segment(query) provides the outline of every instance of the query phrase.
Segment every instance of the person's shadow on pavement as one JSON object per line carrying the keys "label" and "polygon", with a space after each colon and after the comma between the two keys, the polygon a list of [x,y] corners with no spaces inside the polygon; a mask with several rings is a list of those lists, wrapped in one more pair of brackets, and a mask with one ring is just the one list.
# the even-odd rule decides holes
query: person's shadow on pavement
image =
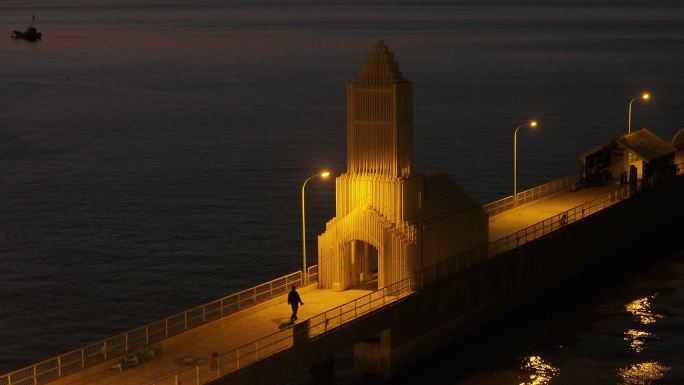
{"label": "person's shadow on pavement", "polygon": [[291,322],[289,319],[285,318],[275,318],[277,319],[273,319],[273,322],[277,324],[278,324],[279,329],[282,330],[294,324],[294,322]]}

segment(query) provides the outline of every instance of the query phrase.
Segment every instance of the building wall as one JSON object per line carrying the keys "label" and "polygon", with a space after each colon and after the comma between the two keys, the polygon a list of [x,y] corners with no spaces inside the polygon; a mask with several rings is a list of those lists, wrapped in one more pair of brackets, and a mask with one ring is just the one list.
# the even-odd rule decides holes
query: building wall
{"label": "building wall", "polygon": [[358,284],[358,270],[349,245],[353,240],[360,240],[374,246],[378,253],[378,286],[382,287],[402,279],[416,271],[476,247],[482,248],[484,255],[488,239],[488,217],[479,204],[443,174],[405,178],[391,178],[368,175],[362,176],[344,174],[336,179],[337,216],[326,224],[326,231],[318,237],[319,248],[318,258],[320,287],[327,289],[346,290]]}
{"label": "building wall", "polygon": [[421,201],[422,179],[419,175],[408,178],[395,178],[378,175],[358,175],[346,173],[336,178],[336,217],[341,218],[357,208],[366,205],[371,205],[384,214],[386,218],[394,222],[404,222],[414,220],[417,216],[422,203]]}
{"label": "building wall", "polygon": [[[338,178],[338,206],[344,206],[339,211],[345,215],[338,215],[327,223],[325,232],[318,237],[319,284],[322,289],[345,290],[358,283],[357,268],[353,265],[350,243],[356,240],[366,242],[377,249],[378,267],[378,285],[382,287],[397,281],[416,271],[416,263],[419,252],[416,227],[412,222],[401,220],[404,212],[418,213],[418,192],[412,189],[419,187],[418,178],[390,180],[367,177],[359,178],[343,177]],[[406,195],[415,199],[405,199]]]}
{"label": "building wall", "polygon": [[410,82],[391,83],[392,79],[382,82],[383,78],[367,80],[363,79],[356,79],[347,85],[347,118],[348,172],[356,174],[380,174],[395,177],[407,177],[411,175],[413,137],[412,126],[412,86]]}

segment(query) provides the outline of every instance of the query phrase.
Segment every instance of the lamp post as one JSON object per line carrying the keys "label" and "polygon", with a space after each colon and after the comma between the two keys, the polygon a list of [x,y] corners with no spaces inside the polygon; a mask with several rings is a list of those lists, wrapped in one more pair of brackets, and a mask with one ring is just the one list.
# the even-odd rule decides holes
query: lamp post
{"label": "lamp post", "polygon": [[324,179],[329,178],[330,172],[326,170],[321,172],[313,175],[306,179],[303,184],[301,189],[302,211],[302,243],[303,247],[302,264],[302,284],[304,285],[308,282],[307,271],[306,243],[306,229],[305,202],[305,188],[308,182],[312,179],[316,177],[320,177]]}
{"label": "lamp post", "polygon": [[536,128],[538,124],[536,120],[532,120],[529,122],[521,125],[517,127],[514,132],[514,172],[513,195],[513,203],[515,207],[517,204],[517,134],[519,129],[528,126],[532,128]]}
{"label": "lamp post", "polygon": [[643,92],[640,96],[632,98],[629,102],[628,107],[628,133],[631,133],[632,113],[632,103],[638,99],[642,99],[644,101],[648,101],[650,98],[650,93],[646,92]]}

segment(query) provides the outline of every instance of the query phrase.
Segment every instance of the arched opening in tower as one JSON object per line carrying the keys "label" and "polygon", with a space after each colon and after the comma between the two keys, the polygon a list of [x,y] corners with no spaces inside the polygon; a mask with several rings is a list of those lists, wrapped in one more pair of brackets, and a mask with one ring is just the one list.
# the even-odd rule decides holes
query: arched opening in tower
{"label": "arched opening in tower", "polygon": [[360,240],[352,240],[343,246],[343,259],[348,262],[349,267],[348,271],[350,275],[349,279],[351,283],[351,288],[370,290],[377,290],[378,286],[378,273],[379,269],[378,256],[378,252],[377,248],[367,242]]}

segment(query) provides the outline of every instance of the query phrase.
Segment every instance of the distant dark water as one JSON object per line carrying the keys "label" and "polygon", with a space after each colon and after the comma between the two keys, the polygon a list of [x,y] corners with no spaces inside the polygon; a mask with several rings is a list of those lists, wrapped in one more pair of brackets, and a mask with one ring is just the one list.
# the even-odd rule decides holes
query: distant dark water
{"label": "distant dark water", "polygon": [[[345,166],[345,88],[376,39],[384,39],[395,53],[403,72],[414,82],[416,169],[445,171],[484,203],[509,194],[511,189],[512,127],[533,116],[542,121],[540,131],[520,133],[519,179],[523,188],[577,171],[579,153],[624,131],[627,98],[647,87],[655,95],[651,104],[635,106],[634,123],[668,138],[684,124],[684,9],[675,3],[618,6],[608,3],[507,6],[493,1],[482,7],[469,3],[342,5],[198,2],[96,1],[68,1],[66,6],[47,1],[3,1],[0,5],[0,34],[25,27],[35,11],[45,40],[36,44],[0,38],[0,293],[0,371],[6,371],[130,328],[299,268],[300,249],[299,188],[303,179],[325,166],[341,172]],[[315,236],[334,213],[333,183],[315,182],[307,188],[309,255],[315,255]],[[683,306],[669,305],[668,312],[680,312]]]}

